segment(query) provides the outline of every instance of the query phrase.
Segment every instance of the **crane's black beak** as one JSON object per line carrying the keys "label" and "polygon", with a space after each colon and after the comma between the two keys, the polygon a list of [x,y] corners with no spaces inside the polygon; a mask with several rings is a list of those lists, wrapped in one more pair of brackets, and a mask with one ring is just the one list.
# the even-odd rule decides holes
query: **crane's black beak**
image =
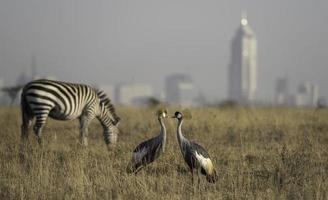
{"label": "crane's black beak", "polygon": [[172,118],[176,118],[176,116],[174,115],[172,116],[170,117]]}

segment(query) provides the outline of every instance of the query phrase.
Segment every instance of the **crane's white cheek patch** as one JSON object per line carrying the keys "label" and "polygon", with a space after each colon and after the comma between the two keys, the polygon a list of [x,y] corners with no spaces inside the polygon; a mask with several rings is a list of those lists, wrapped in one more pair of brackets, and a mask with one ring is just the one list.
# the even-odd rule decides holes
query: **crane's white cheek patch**
{"label": "crane's white cheek patch", "polygon": [[145,156],[147,152],[147,148],[143,148],[143,149],[137,152],[134,152],[132,158],[134,162],[140,162],[144,156]]}
{"label": "crane's white cheek patch", "polygon": [[197,150],[196,152],[196,158],[203,169],[204,168],[208,173],[212,173],[211,172],[213,168],[212,162],[211,162],[210,158],[206,158],[202,156],[204,155],[198,154]]}

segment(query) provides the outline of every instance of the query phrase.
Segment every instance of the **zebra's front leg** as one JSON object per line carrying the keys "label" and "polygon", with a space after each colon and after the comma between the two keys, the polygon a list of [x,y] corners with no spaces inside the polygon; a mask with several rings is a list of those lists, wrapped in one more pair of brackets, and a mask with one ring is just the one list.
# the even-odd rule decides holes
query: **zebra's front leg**
{"label": "zebra's front leg", "polygon": [[81,144],[84,146],[88,146],[87,135],[88,137],[88,127],[90,123],[91,120],[92,119],[87,116],[81,116],[80,121],[80,134]]}

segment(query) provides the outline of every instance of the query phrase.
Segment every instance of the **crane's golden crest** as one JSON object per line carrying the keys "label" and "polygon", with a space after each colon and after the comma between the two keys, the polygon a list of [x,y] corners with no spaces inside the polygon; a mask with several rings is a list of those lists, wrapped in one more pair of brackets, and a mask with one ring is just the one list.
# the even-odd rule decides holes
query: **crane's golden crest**
{"label": "crane's golden crest", "polygon": [[164,108],[162,108],[157,111],[157,116],[161,116],[160,115],[164,117],[164,118],[167,117],[168,113],[166,109]]}

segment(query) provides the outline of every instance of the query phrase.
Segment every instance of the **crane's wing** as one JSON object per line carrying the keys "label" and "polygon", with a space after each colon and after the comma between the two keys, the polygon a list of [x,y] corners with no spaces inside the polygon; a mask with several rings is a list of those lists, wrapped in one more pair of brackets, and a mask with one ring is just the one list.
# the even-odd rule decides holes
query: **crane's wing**
{"label": "crane's wing", "polygon": [[198,144],[194,142],[191,142],[192,147],[194,150],[195,151],[199,152],[197,153],[200,154],[205,158],[210,158],[210,156],[206,150],[205,149],[205,148]]}
{"label": "crane's wing", "polygon": [[159,155],[159,149],[161,148],[162,144],[162,143],[159,137],[155,137],[153,138],[152,138],[143,142],[137,146],[133,152],[133,156],[132,158],[134,162],[144,162],[148,163],[154,161]]}
{"label": "crane's wing", "polygon": [[214,167],[212,162],[208,153],[203,147],[196,143],[192,142],[192,144],[194,151],[194,155],[201,168],[201,172],[205,175],[208,174],[212,174]]}

